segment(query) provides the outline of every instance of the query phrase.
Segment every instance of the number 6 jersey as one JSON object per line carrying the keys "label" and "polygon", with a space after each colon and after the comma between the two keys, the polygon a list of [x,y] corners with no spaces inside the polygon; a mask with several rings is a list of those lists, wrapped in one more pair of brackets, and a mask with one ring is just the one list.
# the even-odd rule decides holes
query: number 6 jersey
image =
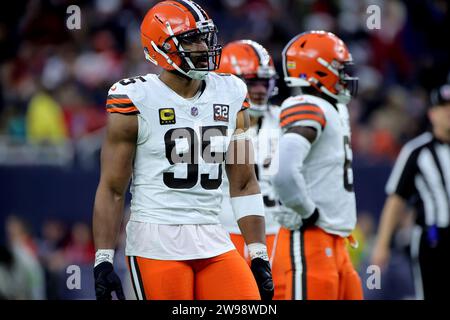
{"label": "number 6 jersey", "polygon": [[168,87],[155,74],[124,80],[113,85],[108,94],[107,108],[108,112],[117,112],[125,114],[138,114],[138,138],[130,191],[132,195],[130,220],[164,225],[205,224],[219,224],[218,215],[221,209],[222,194],[221,187],[222,182],[223,162],[231,136],[235,129],[237,113],[243,108],[248,107],[246,85],[235,76],[209,73],[205,80],[203,89],[191,99],[181,97]]}
{"label": "number 6 jersey", "polygon": [[287,98],[281,106],[280,125],[284,133],[293,126],[304,126],[316,128],[317,134],[316,140],[312,144],[309,153],[305,159],[301,171],[304,178],[309,196],[319,210],[320,216],[317,225],[328,233],[334,234],[345,237],[351,233],[356,223],[356,208],[355,195],[353,189],[353,175],[351,166],[352,156],[350,141],[350,131],[349,116],[347,106],[339,103],[334,105],[321,98],[306,94]]}

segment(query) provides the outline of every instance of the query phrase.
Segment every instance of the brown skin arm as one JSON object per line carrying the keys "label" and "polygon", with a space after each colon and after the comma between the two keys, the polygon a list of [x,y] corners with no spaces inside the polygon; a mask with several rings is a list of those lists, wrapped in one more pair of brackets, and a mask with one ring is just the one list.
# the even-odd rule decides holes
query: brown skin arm
{"label": "brown skin arm", "polygon": [[286,131],[286,133],[295,133],[300,135],[304,137],[311,143],[313,143],[315,140],[317,136],[317,131],[313,128],[311,127],[295,126]]}
{"label": "brown skin arm", "polygon": [[392,194],[387,198],[382,212],[377,235],[371,258],[371,263],[379,266],[382,270],[387,266],[390,254],[390,243],[394,233],[402,218],[402,214],[405,210],[407,206],[407,202],[402,198],[396,194]]}
{"label": "brown skin arm", "polygon": [[94,241],[96,249],[115,249],[123,214],[125,194],[127,188],[131,177],[136,146],[138,127],[137,116],[131,115],[109,114],[106,133],[106,137],[103,144],[101,154],[101,175],[95,198],[93,218],[93,229]]}
{"label": "brown skin arm", "polygon": [[[226,170],[229,181],[230,191],[230,197],[236,197],[261,193],[260,192],[259,184],[256,177],[254,166],[254,154],[252,144],[250,140],[239,140],[231,142],[227,156]],[[265,228],[265,220],[263,216],[251,215],[242,218],[237,221],[246,244],[257,243],[266,243]],[[246,131],[249,127],[250,120],[247,111],[240,111],[237,116],[236,133],[238,134]],[[245,157],[242,156],[245,151]]]}

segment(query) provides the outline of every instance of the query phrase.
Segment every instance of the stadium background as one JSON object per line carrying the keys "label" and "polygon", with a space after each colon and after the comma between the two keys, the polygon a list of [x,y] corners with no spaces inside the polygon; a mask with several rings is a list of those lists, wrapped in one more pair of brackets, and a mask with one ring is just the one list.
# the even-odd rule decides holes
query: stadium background
{"label": "stadium background", "polygon": [[[17,298],[93,299],[92,263],[94,252],[90,228],[93,201],[99,174],[99,153],[106,116],[104,105],[108,87],[119,79],[158,71],[155,67],[144,61],[139,35],[140,22],[145,13],[156,1],[146,0],[99,0],[93,1],[32,0],[20,1],[9,9],[0,11],[0,36],[0,279],[10,261],[8,252],[13,252],[16,265],[13,273],[20,286],[7,287],[6,282],[0,281],[0,293],[18,294]],[[445,32],[450,30],[449,4],[446,0],[376,1],[342,0],[329,1],[313,0],[198,0],[219,27],[219,39],[222,45],[232,40],[248,38],[260,42],[270,51],[281,76],[281,50],[293,36],[306,30],[321,29],[334,32],[347,43],[356,63],[356,72],[360,79],[358,96],[350,105],[353,135],[354,171],[359,220],[356,235],[362,246],[351,254],[365,284],[368,275],[366,269],[379,215],[385,198],[384,187],[393,162],[403,143],[427,128],[426,110],[429,90],[447,80],[450,67],[450,43]],[[365,290],[366,298],[393,299],[413,298],[413,293],[408,260],[406,253],[412,215],[406,215],[393,243],[394,250],[388,270],[383,273],[381,290]],[[66,284],[66,267],[73,264],[80,265],[82,273],[81,290],[68,290]],[[67,7],[75,3],[81,7],[81,30],[66,29]],[[381,30],[369,30],[366,24],[369,14],[365,11],[373,3],[381,8]],[[123,259],[115,260],[129,290],[128,277]],[[280,94],[272,101],[279,104],[288,94],[286,87],[279,81]]]}

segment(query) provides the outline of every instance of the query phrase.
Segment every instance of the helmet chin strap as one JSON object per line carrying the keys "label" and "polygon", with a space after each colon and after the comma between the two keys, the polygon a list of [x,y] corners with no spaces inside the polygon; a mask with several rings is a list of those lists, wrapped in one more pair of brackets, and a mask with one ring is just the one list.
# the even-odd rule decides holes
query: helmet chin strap
{"label": "helmet chin strap", "polygon": [[264,115],[264,113],[268,108],[268,104],[257,104],[250,102],[250,108],[248,108],[248,112],[250,116],[258,118]]}
{"label": "helmet chin strap", "polygon": [[248,112],[251,117],[258,118],[262,117],[264,115],[264,111],[262,110],[257,110],[250,108],[249,107]]}

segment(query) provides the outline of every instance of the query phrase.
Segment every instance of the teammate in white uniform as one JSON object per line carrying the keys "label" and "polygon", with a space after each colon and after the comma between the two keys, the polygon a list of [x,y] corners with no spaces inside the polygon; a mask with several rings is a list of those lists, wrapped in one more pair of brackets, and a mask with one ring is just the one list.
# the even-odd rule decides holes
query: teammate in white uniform
{"label": "teammate in white uniform", "polygon": [[[278,162],[272,163],[280,136],[279,121],[279,107],[269,103],[269,98],[275,94],[277,90],[275,83],[277,76],[272,60],[266,49],[256,42],[249,40],[240,40],[229,43],[225,46],[222,53],[221,62],[218,72],[236,75],[246,82],[248,86],[250,107],[248,111],[250,116],[250,127],[248,131],[255,150],[255,163],[258,178],[265,205],[266,227],[266,235],[278,233],[279,224],[272,218],[272,211],[279,209],[279,202],[274,197],[274,191],[271,185],[271,177]],[[226,230],[233,235],[241,235],[240,230],[234,218],[228,190],[224,187],[224,196],[222,204],[222,211],[219,217]],[[224,183],[228,183],[227,178],[224,176]],[[243,248],[238,247],[238,251],[242,252]]]}
{"label": "teammate in white uniform", "polygon": [[[107,108],[109,115],[107,134],[102,150],[102,172],[96,196],[93,221],[96,258],[94,270],[97,299],[110,299],[113,290],[119,298],[123,298],[120,282],[112,267],[115,244],[122,214],[125,191],[131,177],[131,216],[127,228],[126,254],[137,299],[272,299],[273,285],[265,242],[263,201],[249,155],[242,157],[244,149],[252,147],[246,132],[249,126],[247,92],[245,84],[235,76],[210,73],[217,68],[222,49],[217,44],[215,26],[201,7],[189,0],[160,2],[149,10],[141,26],[142,42],[146,58],[164,69],[160,75],[146,75],[123,80],[113,85],[108,93]],[[234,212],[249,248],[252,261],[250,269],[234,248],[218,218],[222,197],[222,171],[226,169]],[[235,157],[241,157],[243,161],[237,163]]]}
{"label": "teammate in white uniform", "polygon": [[[252,40],[239,40],[227,44],[223,50],[219,71],[236,75],[245,81],[248,86],[250,106],[248,110],[250,115],[250,125],[249,132],[255,148],[255,164],[262,195],[264,199],[266,228],[266,241],[271,264],[275,288],[274,300],[284,298],[284,291],[285,285],[283,269],[278,267],[276,259],[277,246],[283,246],[277,240],[279,225],[272,215],[282,208],[273,188],[271,181],[278,168],[278,158],[275,157],[281,132],[279,125],[280,107],[269,104],[269,99],[277,93],[275,82],[278,77],[274,68],[272,58],[264,47]],[[248,251],[244,239],[234,218],[233,212],[228,191],[224,187],[224,196],[222,204],[222,211],[219,217],[226,230],[230,233],[230,237],[240,254],[249,261]],[[228,180],[224,178],[224,185]]]}
{"label": "teammate in white uniform", "polygon": [[[290,177],[292,181],[290,188],[302,185],[306,186],[305,190],[301,189],[303,197],[299,198],[292,190],[292,199],[288,197],[289,193],[279,192],[284,204],[298,212],[304,218],[308,218],[317,208],[320,213],[315,224],[328,233],[346,237],[350,235],[356,225],[356,208],[355,195],[353,191],[353,180],[351,164],[352,158],[352,152],[350,144],[350,137],[349,116],[347,106],[340,103],[333,104],[322,98],[307,94],[302,94],[285,99],[281,107],[280,124],[285,135],[285,142],[292,138],[299,139],[288,130],[296,126],[311,128],[315,131],[315,136],[305,147],[309,149],[307,155],[304,159],[300,172]],[[304,183],[294,180],[302,175]],[[278,176],[283,178],[282,184],[288,183],[284,176]],[[284,167],[281,172],[290,169]],[[298,228],[302,225],[299,220]],[[304,141],[301,135],[300,140]]]}
{"label": "teammate in white uniform", "polygon": [[288,276],[291,280],[286,289],[286,299],[362,299],[362,289],[360,280],[350,261],[345,242],[356,225],[356,207],[351,164],[352,158],[349,119],[347,104],[351,98],[351,87],[358,80],[347,75],[346,66],[353,61],[350,54],[344,43],[332,33],[321,31],[312,31],[297,36],[288,43],[283,52],[283,64],[286,84],[291,87],[302,87],[303,94],[288,98],[281,106],[280,125],[284,134],[280,141],[279,156],[279,170],[274,180],[275,187],[283,204],[288,207],[290,211],[281,211],[277,218],[283,226],[279,236],[279,240],[290,239],[291,246],[280,259],[285,261]]}
{"label": "teammate in white uniform", "polygon": [[[268,105],[264,111],[258,116],[254,116],[250,115],[250,120],[249,137],[253,142],[255,153],[255,162],[258,179],[265,206],[265,215],[266,235],[276,235],[280,226],[273,216],[273,212],[280,210],[281,207],[272,185],[272,178],[277,169],[278,162],[276,157],[276,152],[281,132],[279,128],[279,115],[280,111],[279,106],[272,105]],[[232,235],[240,235],[241,233],[234,217],[229,195],[228,188],[224,186],[228,185],[228,179],[224,175],[223,182],[223,187],[224,195],[222,203],[222,210],[219,216],[220,221],[227,231]],[[248,257],[248,253],[245,248],[243,256]],[[250,99],[250,109],[252,108]],[[269,249],[270,256],[272,251]]]}

